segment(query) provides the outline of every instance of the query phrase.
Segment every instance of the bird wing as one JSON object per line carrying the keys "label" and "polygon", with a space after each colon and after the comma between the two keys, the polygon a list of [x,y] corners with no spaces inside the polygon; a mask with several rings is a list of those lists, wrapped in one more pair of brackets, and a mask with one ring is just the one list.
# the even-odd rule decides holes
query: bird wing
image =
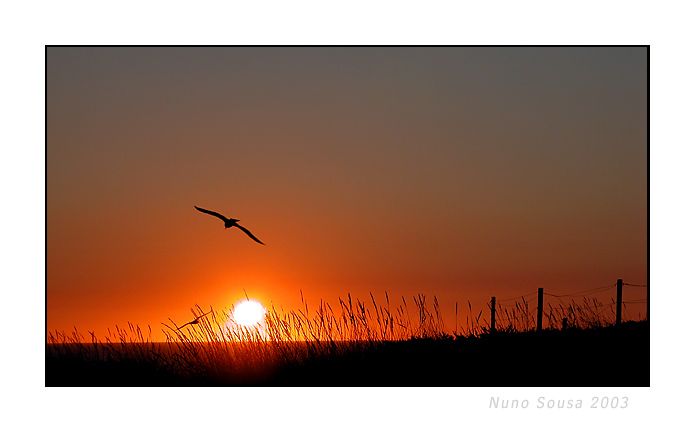
{"label": "bird wing", "polygon": [[257,238],[247,229],[243,227],[238,224],[233,225],[237,227],[240,229],[250,237],[257,242],[263,245],[265,244],[262,242]]}
{"label": "bird wing", "polygon": [[208,314],[212,313],[212,307],[210,311],[201,315],[197,317],[192,321],[185,324],[177,328],[177,330],[178,330],[188,325],[199,324],[199,319]]}
{"label": "bird wing", "polygon": [[218,213],[208,210],[200,208],[196,206],[194,206],[198,211],[212,215],[221,219],[226,222],[228,219],[224,216]]}
{"label": "bird wing", "polygon": [[177,328],[176,330],[179,330],[188,325],[193,324],[193,322],[189,322]]}

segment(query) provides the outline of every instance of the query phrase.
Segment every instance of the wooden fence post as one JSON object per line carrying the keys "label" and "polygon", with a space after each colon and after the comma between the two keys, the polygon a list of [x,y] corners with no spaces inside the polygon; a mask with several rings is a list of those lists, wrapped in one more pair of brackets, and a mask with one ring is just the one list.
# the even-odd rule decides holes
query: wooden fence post
{"label": "wooden fence post", "polygon": [[616,303],[617,301],[616,310],[616,326],[620,325],[621,323],[621,318],[622,296],[622,287],[623,283],[622,279],[618,279],[617,282],[617,298]]}
{"label": "wooden fence post", "polygon": [[540,331],[542,328],[543,305],[543,288],[538,288],[538,305],[537,310],[538,308],[537,317],[537,331]]}
{"label": "wooden fence post", "polygon": [[496,332],[495,325],[495,309],[496,297],[493,296],[491,299],[491,333],[492,333]]}

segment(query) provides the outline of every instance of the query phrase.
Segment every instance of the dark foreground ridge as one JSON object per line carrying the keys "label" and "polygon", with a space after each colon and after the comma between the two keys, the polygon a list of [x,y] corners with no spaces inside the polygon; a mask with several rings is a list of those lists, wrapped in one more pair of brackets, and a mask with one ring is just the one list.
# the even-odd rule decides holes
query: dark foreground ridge
{"label": "dark foreground ridge", "polygon": [[340,353],[309,357],[301,360],[268,366],[242,365],[224,371],[202,370],[194,374],[183,374],[155,363],[126,358],[118,361],[86,361],[80,357],[54,356],[47,347],[46,364],[46,386],[349,386],[440,386],[483,387],[518,386],[580,387],[649,386],[649,324],[642,322],[625,322],[621,326],[589,329],[545,330],[538,332],[484,334],[477,337],[458,338],[448,337],[377,343]]}

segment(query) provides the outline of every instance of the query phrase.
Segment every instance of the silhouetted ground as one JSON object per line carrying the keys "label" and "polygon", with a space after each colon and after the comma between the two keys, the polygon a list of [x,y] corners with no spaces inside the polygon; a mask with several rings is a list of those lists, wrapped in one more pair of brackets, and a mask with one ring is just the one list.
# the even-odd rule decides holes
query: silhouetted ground
{"label": "silhouetted ground", "polygon": [[521,386],[525,387],[542,386],[600,386],[649,386],[649,327],[647,322],[627,322],[620,326],[595,329],[544,330],[539,333],[500,333],[472,338],[423,339],[384,343],[351,353],[263,370],[245,370],[232,376],[211,374],[193,379],[149,364],[130,361],[86,363],[78,360],[56,359],[48,355],[46,361],[46,386],[220,386],[234,385],[283,386],[460,386],[471,387]]}

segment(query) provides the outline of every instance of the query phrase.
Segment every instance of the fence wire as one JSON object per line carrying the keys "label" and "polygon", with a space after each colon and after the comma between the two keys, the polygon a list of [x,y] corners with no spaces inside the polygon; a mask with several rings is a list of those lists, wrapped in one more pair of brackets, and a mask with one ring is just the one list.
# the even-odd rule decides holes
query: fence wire
{"label": "fence wire", "polygon": [[[608,303],[599,301],[594,297],[591,303],[587,297],[596,295],[617,288],[617,282],[610,284],[566,294],[555,294],[544,290],[543,295],[548,296],[548,300],[555,299],[559,304],[554,307],[552,303],[548,302],[548,309],[543,311],[544,320],[551,328],[556,327],[561,319],[564,328],[566,318],[588,320],[592,322],[611,323],[613,318],[604,315],[608,310],[613,315],[617,314],[618,305],[613,297]],[[536,326],[538,307],[529,307],[538,297],[538,292],[534,291],[514,297],[496,300],[495,307],[495,329],[512,329],[519,330],[519,326],[527,330]],[[648,298],[642,298],[634,300],[621,301],[620,305],[623,315],[627,319],[633,319],[627,305],[639,305],[648,303]],[[636,287],[649,287],[645,284],[631,284],[623,282],[621,286]],[[491,325],[484,316],[481,322],[487,325]],[[491,312],[492,306],[491,301],[486,304]],[[583,298],[583,303],[575,302],[578,298]],[[504,302],[509,306],[509,302],[513,302],[511,306],[504,307]]]}

